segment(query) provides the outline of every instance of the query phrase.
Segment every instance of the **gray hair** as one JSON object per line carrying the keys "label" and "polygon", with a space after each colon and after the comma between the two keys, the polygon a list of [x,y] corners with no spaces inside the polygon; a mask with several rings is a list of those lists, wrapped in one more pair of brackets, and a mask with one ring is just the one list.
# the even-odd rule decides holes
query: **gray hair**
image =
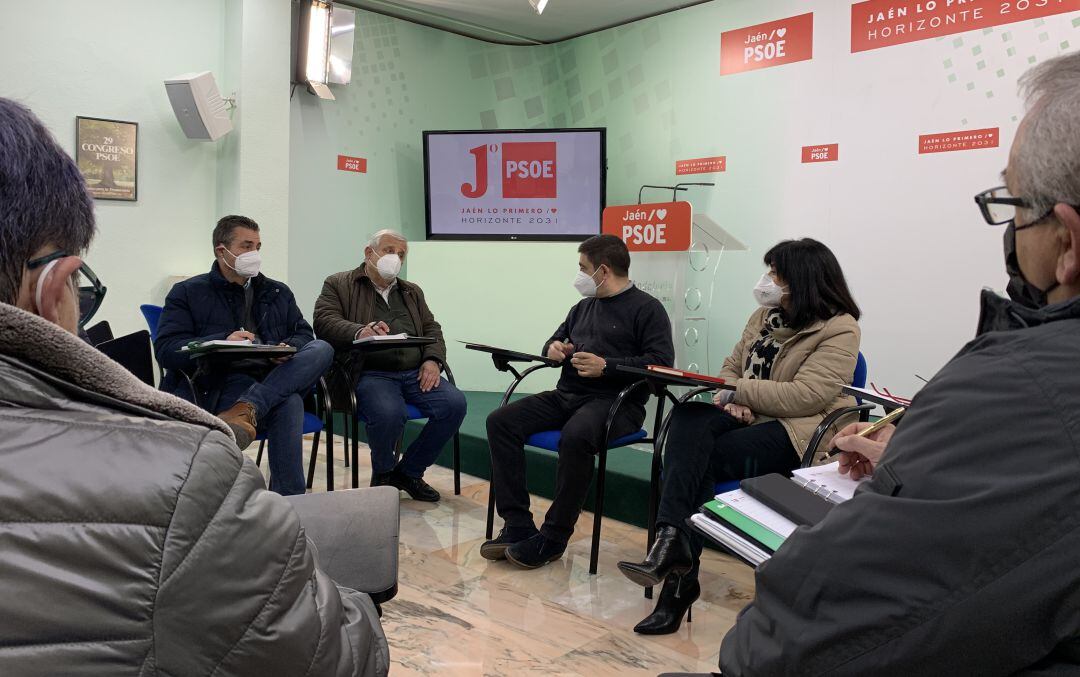
{"label": "gray hair", "polygon": [[22,281],[25,264],[42,247],[52,244],[72,255],[83,255],[95,233],[93,204],[83,177],[74,162],[61,148],[38,118],[25,106],[0,96],[0,302],[15,304]]}
{"label": "gray hair", "polygon": [[369,240],[366,246],[371,248],[377,251],[381,239],[385,237],[389,237],[392,239],[407,243],[407,239],[400,233],[391,229],[381,229],[373,234]]}
{"label": "gray hair", "polygon": [[1016,193],[1030,202],[1033,218],[1049,212],[1057,202],[1080,206],[1080,51],[1052,59],[1032,68],[1020,78],[1019,87],[1029,109],[1023,124],[1019,150],[1010,164],[1008,172]]}

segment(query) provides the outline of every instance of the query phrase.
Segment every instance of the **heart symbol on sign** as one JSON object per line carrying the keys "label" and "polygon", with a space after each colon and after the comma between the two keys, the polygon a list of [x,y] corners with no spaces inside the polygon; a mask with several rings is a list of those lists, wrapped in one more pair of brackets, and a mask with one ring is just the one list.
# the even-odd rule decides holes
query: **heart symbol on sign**
{"label": "heart symbol on sign", "polygon": [[786,28],[780,28],[778,29],[777,29],[776,33],[778,37],[783,38],[786,34]]}
{"label": "heart symbol on sign", "polygon": [[557,208],[552,208],[550,209],[551,213],[557,213]]}
{"label": "heart symbol on sign", "polygon": [[666,217],[667,211],[666,209],[659,209],[656,211],[656,215],[658,219],[662,220]]}

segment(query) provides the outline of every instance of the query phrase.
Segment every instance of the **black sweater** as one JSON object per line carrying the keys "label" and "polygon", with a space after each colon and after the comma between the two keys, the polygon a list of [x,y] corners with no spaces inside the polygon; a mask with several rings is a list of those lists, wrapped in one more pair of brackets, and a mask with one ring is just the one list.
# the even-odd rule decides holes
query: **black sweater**
{"label": "black sweater", "polygon": [[[672,366],[674,359],[671,322],[661,303],[649,294],[633,286],[616,295],[604,298],[585,298],[571,309],[566,319],[545,344],[541,354],[546,354],[551,342],[569,340],[577,352],[591,353],[605,359],[607,365],[602,376],[595,378],[584,378],[578,375],[569,358],[564,361],[557,388],[563,392],[615,396],[626,386],[639,379],[616,374],[615,367],[619,365],[643,368],[651,364]],[[643,404],[649,395],[643,387],[631,399]]]}

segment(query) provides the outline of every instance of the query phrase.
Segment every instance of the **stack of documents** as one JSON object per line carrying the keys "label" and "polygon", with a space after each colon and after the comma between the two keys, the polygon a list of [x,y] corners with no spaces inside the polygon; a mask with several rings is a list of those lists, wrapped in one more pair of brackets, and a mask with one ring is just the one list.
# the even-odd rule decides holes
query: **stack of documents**
{"label": "stack of documents", "polygon": [[[740,489],[716,495],[714,500],[702,506],[701,511],[690,518],[693,525],[712,539],[755,567],[768,559],[798,527],[796,523]],[[791,481],[820,498],[834,504],[841,503],[852,498],[858,485],[866,479],[855,481],[839,473],[839,463],[796,470]]]}

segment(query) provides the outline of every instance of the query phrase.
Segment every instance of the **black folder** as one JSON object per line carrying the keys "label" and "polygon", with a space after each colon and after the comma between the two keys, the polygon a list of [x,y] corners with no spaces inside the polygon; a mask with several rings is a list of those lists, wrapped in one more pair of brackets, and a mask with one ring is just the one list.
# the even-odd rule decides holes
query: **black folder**
{"label": "black folder", "polygon": [[744,492],[793,522],[800,525],[812,526],[823,520],[835,504],[808,491],[789,479],[779,474],[774,473],[740,481],[740,486]]}

